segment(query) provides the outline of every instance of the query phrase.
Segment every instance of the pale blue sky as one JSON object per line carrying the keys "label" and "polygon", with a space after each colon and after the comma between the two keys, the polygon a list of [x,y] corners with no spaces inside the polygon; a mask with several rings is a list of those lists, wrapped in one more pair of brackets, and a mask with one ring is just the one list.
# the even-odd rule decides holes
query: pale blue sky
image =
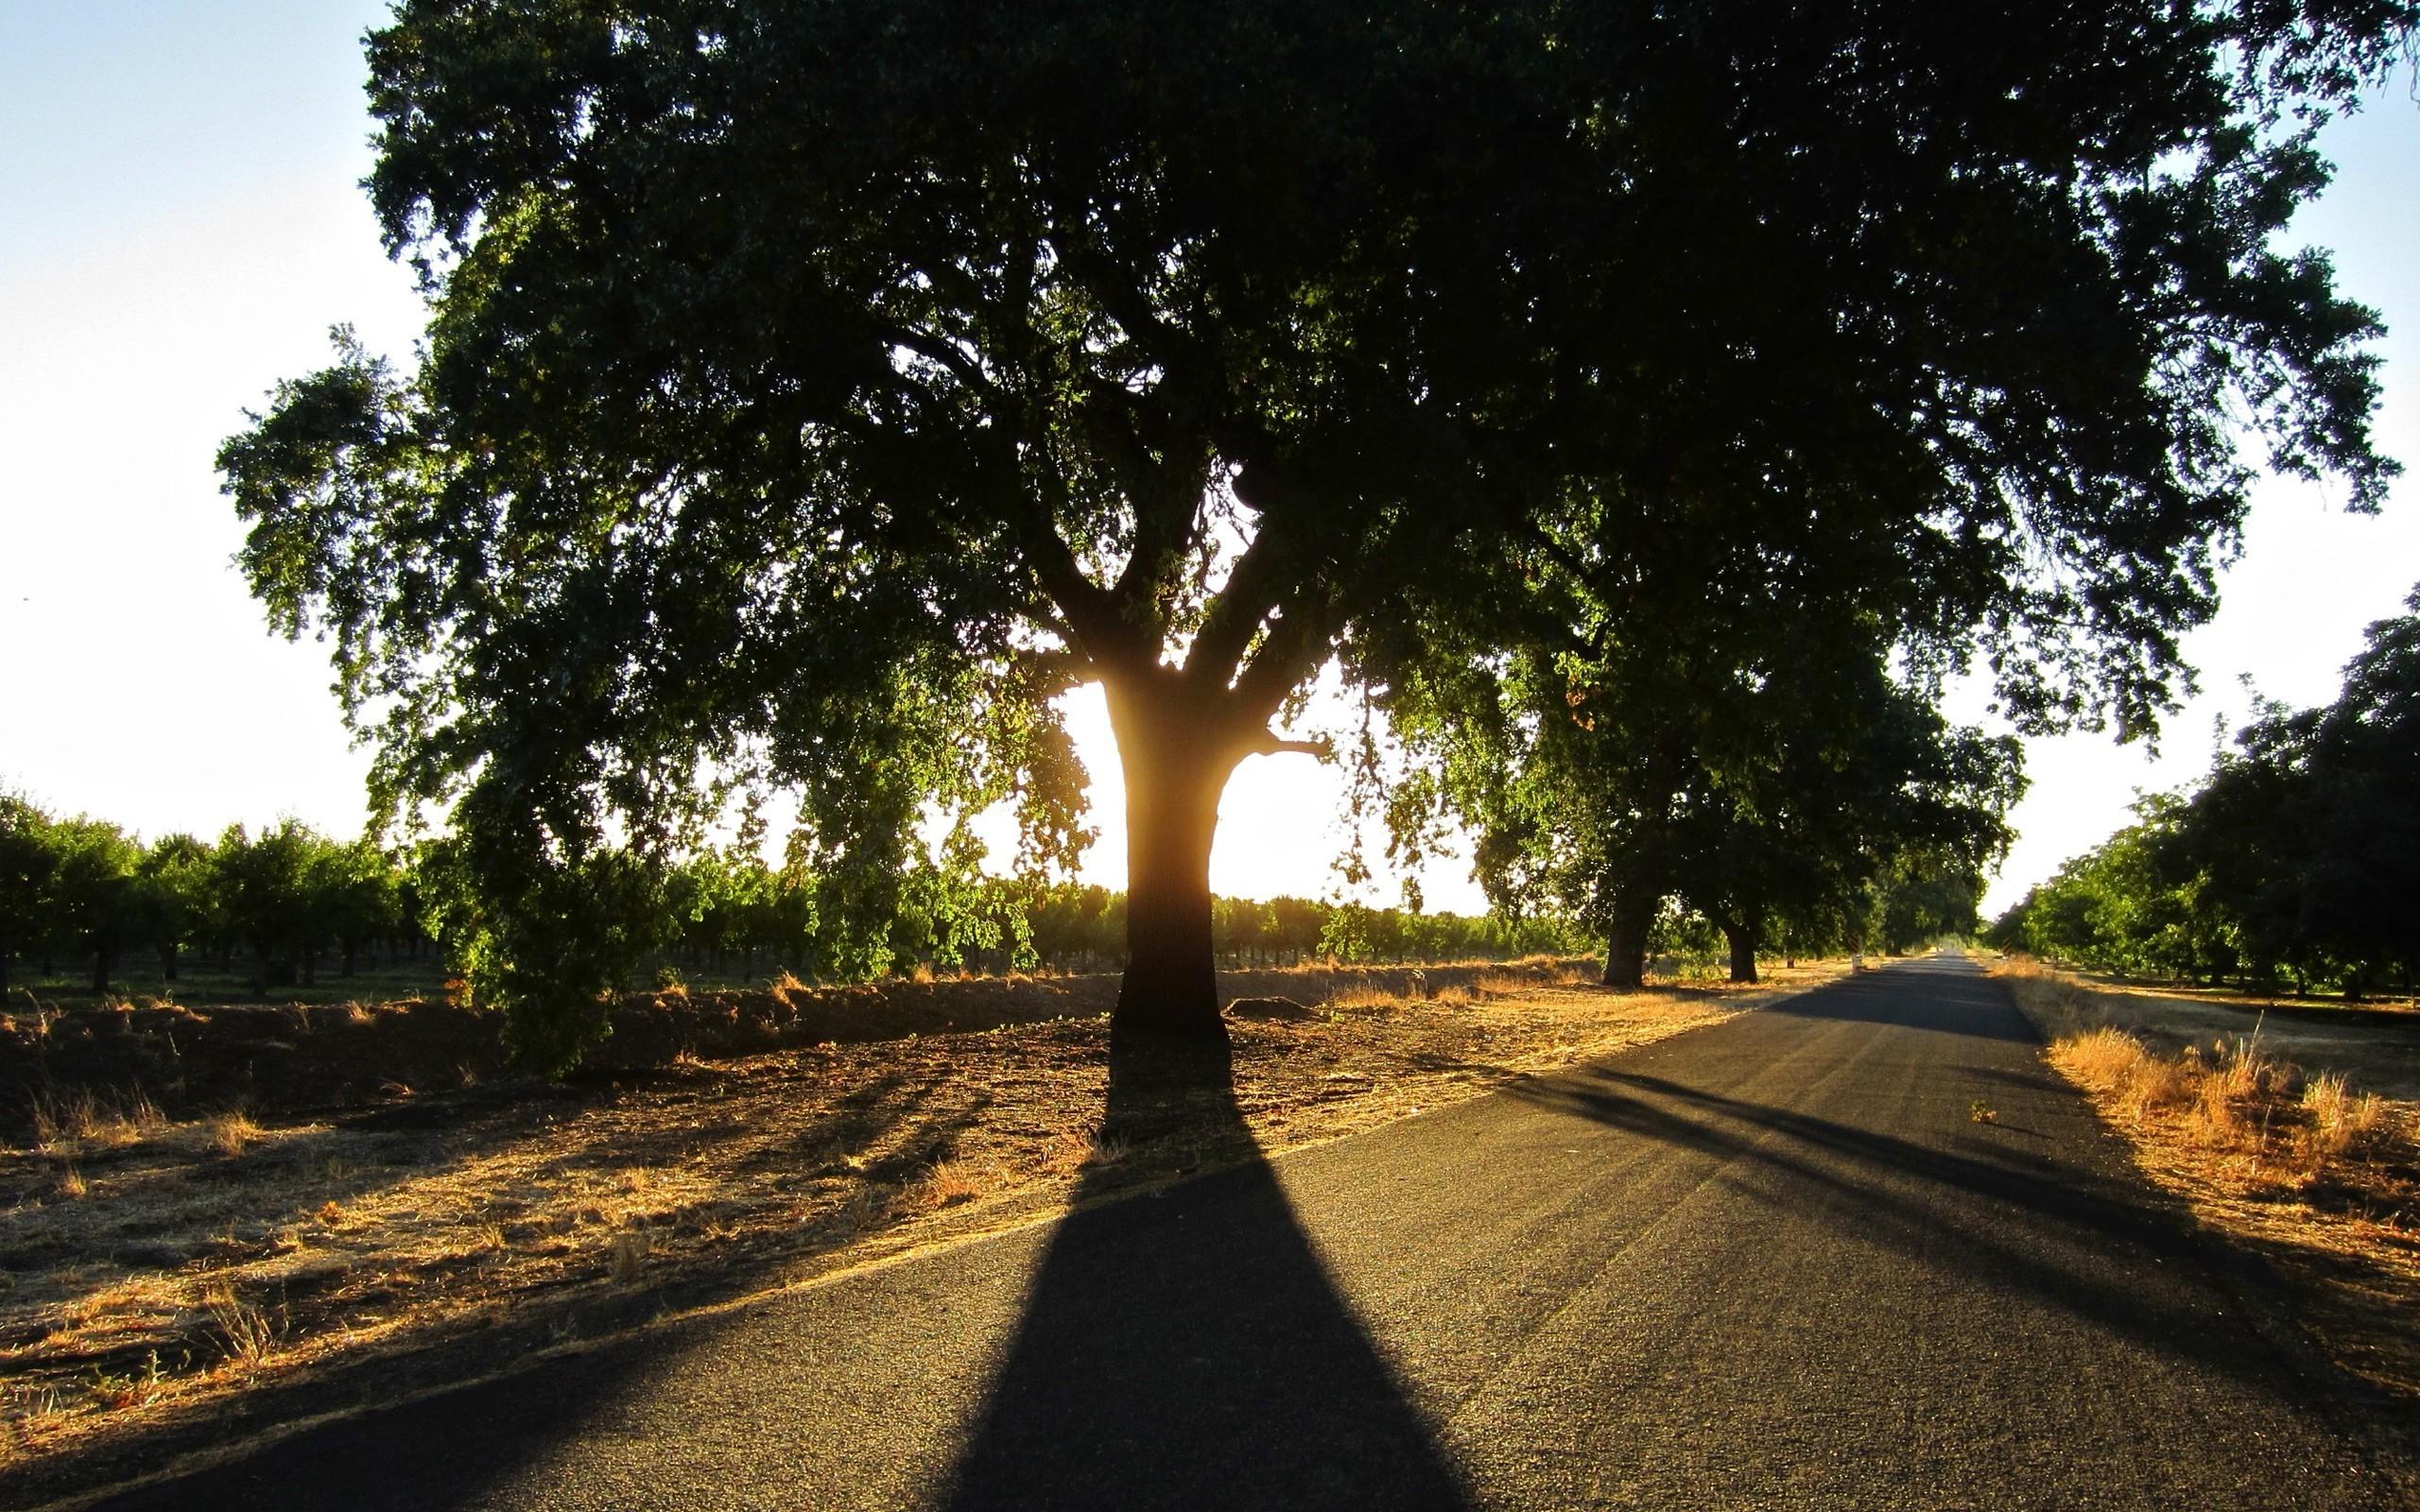
{"label": "pale blue sky", "polygon": [[[320,365],[329,324],[352,321],[373,350],[407,353],[421,313],[407,276],[385,260],[357,182],[369,166],[359,35],[385,12],[373,0],[254,0],[224,5],[0,0],[0,780],[56,808],[111,816],[150,834],[292,815],[341,833],[358,829],[365,755],[346,747],[320,648],[273,640],[229,562],[241,534],[218,491],[211,454],[272,383]],[[2344,518],[2325,490],[2282,485],[2264,490],[2221,618],[2188,643],[2207,693],[2171,725],[2160,762],[2088,735],[2031,745],[2034,791],[2015,817],[2024,835],[1992,898],[1996,906],[2121,822],[2135,790],[2185,782],[2205,767],[2214,719],[2232,729],[2248,706],[2238,678],[2295,703],[2328,699],[2367,622],[2394,612],[2420,573],[2420,481],[2405,480],[2382,519]],[[2420,465],[2420,115],[2403,80],[2325,139],[2340,181],[2297,232],[2335,249],[2343,286],[2388,315],[2386,447]],[[1321,893],[1330,886],[1341,780],[1301,758],[1251,761],[1229,792],[1214,884],[1227,893]],[[1087,871],[1115,885],[1124,871],[1114,762],[1096,697],[1077,712],[1105,833]],[[1428,886],[1431,906],[1478,907],[1468,881],[1438,872]]]}

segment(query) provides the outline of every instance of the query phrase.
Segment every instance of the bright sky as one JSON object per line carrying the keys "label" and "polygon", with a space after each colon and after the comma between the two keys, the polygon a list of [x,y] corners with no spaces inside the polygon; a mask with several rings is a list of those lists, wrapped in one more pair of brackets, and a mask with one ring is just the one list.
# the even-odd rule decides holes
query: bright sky
{"label": "bright sky", "polygon": [[[293,816],[340,834],[358,831],[367,755],[347,747],[321,647],[271,638],[231,562],[242,534],[217,487],[212,454],[274,382],[321,366],[330,324],[351,321],[372,350],[406,356],[422,322],[406,273],[386,261],[358,182],[370,166],[358,36],[385,13],[379,0],[253,0],[204,8],[184,0],[0,1],[0,781],[58,810],[93,812],[151,835]],[[2159,761],[2088,735],[2030,745],[2033,791],[2014,817],[2023,836],[1989,902],[1996,909],[2122,822],[2135,790],[2182,784],[2206,768],[2214,720],[2231,731],[2250,707],[2239,679],[2294,704],[2327,700],[2368,622],[2395,612],[2420,573],[2420,475],[2377,518],[2344,517],[2326,490],[2280,484],[2264,489],[2220,619],[2187,642],[2206,691],[2171,724]],[[2401,83],[2324,139],[2340,180],[2297,228],[2302,239],[2334,248],[2342,286],[2388,317],[2384,446],[2420,468],[2420,112]],[[1249,760],[1228,791],[1212,884],[1229,895],[1322,894],[1341,838],[1342,774],[1289,755]],[[1086,875],[1115,886],[1124,878],[1121,796],[1098,694],[1075,708],[1103,833]],[[1483,906],[1460,867],[1428,875],[1430,907]]]}

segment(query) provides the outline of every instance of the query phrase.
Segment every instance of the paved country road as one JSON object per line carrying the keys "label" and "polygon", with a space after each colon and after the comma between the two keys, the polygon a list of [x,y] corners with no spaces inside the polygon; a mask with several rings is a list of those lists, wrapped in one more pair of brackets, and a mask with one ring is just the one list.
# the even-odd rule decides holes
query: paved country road
{"label": "paved country road", "polygon": [[2260,1276],[2199,1240],[2126,1169],[2122,1149],[2039,1063],[2035,1040],[1997,986],[1946,956],[1869,973],[1715,1026],[1346,1141],[668,1328],[482,1385],[308,1433],[251,1458],[107,1503],[113,1508],[985,1508],[1315,1507],[2365,1508],[2406,1505],[2387,1449],[2366,1442],[2339,1383],[2284,1325]]}

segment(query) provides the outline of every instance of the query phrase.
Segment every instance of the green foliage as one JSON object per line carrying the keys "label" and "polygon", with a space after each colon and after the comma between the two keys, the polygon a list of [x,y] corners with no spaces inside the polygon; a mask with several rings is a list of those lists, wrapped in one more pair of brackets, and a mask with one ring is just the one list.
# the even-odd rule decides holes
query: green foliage
{"label": "green foliage", "polygon": [[1857,938],[1874,941],[1890,954],[1905,954],[1935,940],[1971,940],[1980,930],[1979,908],[1985,879],[1969,855],[1918,848],[1899,854],[1874,888],[1874,924]]}
{"label": "green foliage", "polygon": [[259,987],[267,988],[271,961],[287,961],[305,940],[319,933],[316,902],[305,889],[318,837],[297,820],[285,819],[254,837],[241,825],[233,825],[221,834],[211,860],[221,921],[227,933],[252,949],[260,974]]}
{"label": "green foliage", "polygon": [[[1490,639],[1516,640],[1512,656],[1432,636],[1400,646],[1391,665],[1390,708],[1400,730],[1437,764],[1397,793],[1391,814],[1403,850],[1451,810],[1477,827],[1481,874],[1498,906],[1562,909],[1635,959],[1670,899],[1752,952],[1762,943],[1808,954],[1915,928],[1917,907],[1903,897],[1895,927],[1885,901],[1926,872],[1966,894],[1960,928],[1971,927],[1971,901],[2010,838],[2004,814],[2024,788],[2014,741],[1949,728],[1918,687],[1892,675],[1888,591],[1833,588],[1811,555],[1789,571],[1677,580],[1636,576],[1616,587],[1570,562],[1533,575],[1525,620]],[[1904,642],[1894,649],[1916,666],[1943,647]]]}
{"label": "green foliage", "polygon": [[[362,841],[337,843],[289,818],[256,834],[233,825],[215,846],[177,833],[138,849],[112,826],[86,819],[60,822],[23,799],[0,798],[0,859],[13,868],[16,934],[0,939],[0,967],[37,945],[80,953],[146,944],[171,981],[180,951],[231,941],[246,951],[256,992],[280,984],[329,946],[350,959],[362,946],[426,932],[441,943],[450,971],[487,964],[491,981],[544,949],[583,950],[685,977],[664,957],[683,958],[705,977],[742,982],[787,971],[811,980],[857,981],[928,967],[1002,972],[1038,968],[1095,971],[1115,968],[1125,949],[1125,895],[1071,882],[1035,888],[1013,878],[981,877],[969,889],[932,889],[900,913],[873,954],[852,930],[828,931],[818,909],[820,880],[735,847],[700,851],[659,870],[625,848],[602,851],[566,884],[562,905],[579,916],[526,941],[509,964],[475,959],[511,936],[477,920],[478,896],[460,872],[458,841],[427,841],[406,862]],[[1230,967],[1274,967],[1319,959],[1424,961],[1505,957],[1583,949],[1584,940],[1555,918],[1421,914],[1284,897],[1272,900],[1215,899],[1216,954]],[[592,992],[510,1026],[523,1036],[560,1023],[574,1040],[603,1012],[604,998]],[[544,992],[552,981],[596,979],[593,961],[538,970],[518,990]],[[523,1053],[542,1058],[572,1053],[564,1040],[522,1040]],[[606,988],[625,991],[655,977],[628,970],[608,978]]]}
{"label": "green foliage", "polygon": [[2067,865],[1994,923],[1995,944],[2122,972],[2261,983],[2287,975],[2299,987],[2334,986],[2354,995],[2389,981],[2408,991],[2420,962],[2420,919],[2410,901],[2420,894],[2420,589],[2406,602],[2412,612],[2370,626],[2367,647],[2348,664],[2342,696],[2326,707],[2298,713],[2266,705],[2204,782],[2187,795],[2152,797],[2137,806],[2138,821]]}
{"label": "green foliage", "polygon": [[92,959],[94,990],[108,990],[112,971],[129,947],[148,947],[166,979],[175,980],[180,952],[193,946],[240,942],[253,953],[257,986],[299,962],[306,975],[320,946],[341,945],[348,968],[361,945],[394,936],[408,927],[399,901],[406,881],[395,863],[366,842],[339,845],[289,819],[255,837],[233,826],[213,847],[186,834],[171,834],[145,848],[114,824],[84,816],[58,820],[21,797],[0,797],[0,971],[13,956],[60,953]]}
{"label": "green foliage", "polygon": [[9,958],[34,944],[48,928],[48,902],[58,859],[51,841],[52,822],[47,815],[19,794],[0,793],[0,987],[5,987]]}
{"label": "green foliage", "polygon": [[64,949],[89,955],[95,962],[94,984],[96,990],[106,988],[112,963],[126,945],[141,936],[144,925],[143,902],[136,873],[142,851],[116,825],[81,816],[51,823],[49,840],[55,861],[48,885],[49,922],[58,943]]}
{"label": "green foliage", "polygon": [[216,903],[211,849],[191,834],[174,833],[154,842],[144,853],[137,867],[144,931],[162,959],[164,973],[173,978],[177,953],[199,937],[213,919]]}

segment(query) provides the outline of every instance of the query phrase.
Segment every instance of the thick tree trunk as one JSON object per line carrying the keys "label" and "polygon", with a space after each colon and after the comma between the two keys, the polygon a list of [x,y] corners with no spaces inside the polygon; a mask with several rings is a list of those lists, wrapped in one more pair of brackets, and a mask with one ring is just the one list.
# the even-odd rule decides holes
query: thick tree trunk
{"label": "thick tree trunk", "polygon": [[112,953],[105,949],[95,950],[92,990],[96,994],[104,994],[108,989]]}
{"label": "thick tree trunk", "polygon": [[175,983],[179,980],[180,948],[176,942],[169,941],[163,944],[161,949],[163,978],[164,982]]}
{"label": "thick tree trunk", "polygon": [[1128,832],[1127,966],[1112,1019],[1113,1034],[1224,1038],[1217,988],[1208,870],[1221,791],[1245,750],[1219,729],[1215,705],[1172,676],[1111,679],[1106,690],[1125,782]]}
{"label": "thick tree trunk", "polygon": [[1759,932],[1754,919],[1738,923],[1726,923],[1721,926],[1729,948],[1730,980],[1735,983],[1754,983],[1757,982],[1756,955]]}
{"label": "thick tree trunk", "polygon": [[1602,979],[1606,987],[1635,990],[1644,985],[1648,940],[1652,919],[1652,902],[1625,898],[1616,902],[1608,935],[1606,957]]}

